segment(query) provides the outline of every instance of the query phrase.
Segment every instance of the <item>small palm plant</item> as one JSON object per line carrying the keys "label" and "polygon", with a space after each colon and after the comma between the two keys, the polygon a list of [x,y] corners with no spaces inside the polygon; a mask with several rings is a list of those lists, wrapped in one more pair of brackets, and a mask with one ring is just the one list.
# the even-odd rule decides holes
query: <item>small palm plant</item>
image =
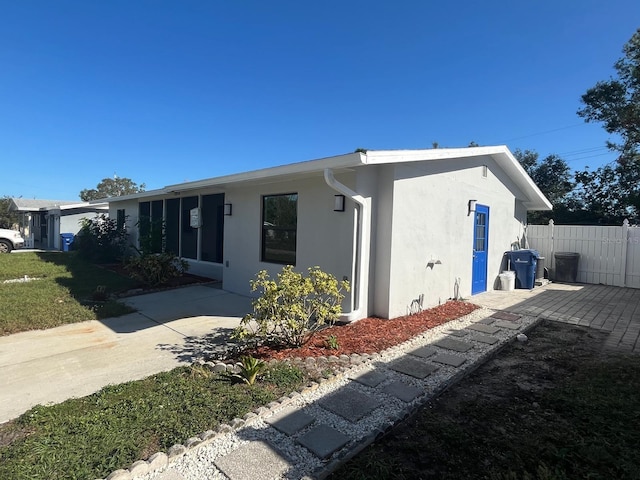
{"label": "small palm plant", "polygon": [[253,385],[258,375],[264,371],[268,367],[265,362],[250,356],[241,356],[239,364],[240,372],[234,375],[234,377],[238,378],[249,385]]}

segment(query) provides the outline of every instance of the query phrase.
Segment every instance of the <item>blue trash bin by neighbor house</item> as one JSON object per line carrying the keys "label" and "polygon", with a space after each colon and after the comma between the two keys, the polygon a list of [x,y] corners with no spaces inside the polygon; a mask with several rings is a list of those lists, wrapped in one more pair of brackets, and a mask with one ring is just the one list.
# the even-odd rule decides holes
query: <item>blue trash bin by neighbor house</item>
{"label": "blue trash bin by neighbor house", "polygon": [[516,272],[516,277],[515,286],[519,289],[533,289],[535,285],[535,281],[537,262],[539,255],[538,251],[530,249],[522,249],[507,252],[507,255],[510,262],[510,269]]}
{"label": "blue trash bin by neighbor house", "polygon": [[71,247],[72,242],[73,243],[75,236],[75,234],[71,233],[62,233],[60,234],[61,240],[61,247],[60,249],[65,252],[66,252],[70,251]]}

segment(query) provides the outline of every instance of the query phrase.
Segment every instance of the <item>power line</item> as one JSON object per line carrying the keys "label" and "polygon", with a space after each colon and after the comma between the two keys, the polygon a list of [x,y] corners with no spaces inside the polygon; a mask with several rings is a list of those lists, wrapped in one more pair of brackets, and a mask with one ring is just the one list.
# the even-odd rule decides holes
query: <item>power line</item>
{"label": "power line", "polygon": [[575,124],[554,129],[535,133],[523,136],[513,138],[506,140],[501,143],[505,143],[526,138],[530,138],[531,137],[564,130],[577,127],[578,126],[582,126],[587,124],[583,122],[580,123],[576,124]]}
{"label": "power line", "polygon": [[589,147],[584,149],[569,151],[557,154],[560,156],[568,156],[579,155],[587,153],[598,152],[596,151],[608,150],[608,147],[604,146],[601,146],[597,147]]}
{"label": "power line", "polygon": [[606,152],[602,153],[591,155],[576,158],[569,160],[565,160],[567,164],[568,163],[572,163],[580,161],[586,159],[598,157],[610,154],[610,152]]}

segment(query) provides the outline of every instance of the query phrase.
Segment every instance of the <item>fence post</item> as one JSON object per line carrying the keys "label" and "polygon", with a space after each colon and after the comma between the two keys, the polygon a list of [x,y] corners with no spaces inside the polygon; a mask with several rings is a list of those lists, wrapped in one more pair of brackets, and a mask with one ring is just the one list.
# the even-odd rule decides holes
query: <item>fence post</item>
{"label": "fence post", "polygon": [[549,263],[549,270],[554,272],[554,278],[555,276],[555,259],[554,255],[555,251],[554,230],[554,223],[553,219],[550,219],[548,224],[549,228],[547,229],[548,233],[548,241],[550,246],[551,256]]}
{"label": "fence post", "polygon": [[622,232],[621,236],[622,240],[621,265],[620,270],[620,286],[625,288],[626,284],[626,269],[627,257],[628,245],[629,241],[628,236],[629,220],[625,219],[622,225]]}

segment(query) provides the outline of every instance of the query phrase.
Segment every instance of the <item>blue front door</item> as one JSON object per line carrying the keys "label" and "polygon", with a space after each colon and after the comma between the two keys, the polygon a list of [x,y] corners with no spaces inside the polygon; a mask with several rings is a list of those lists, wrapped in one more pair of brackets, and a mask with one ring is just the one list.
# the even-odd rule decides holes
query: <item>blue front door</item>
{"label": "blue front door", "polygon": [[476,208],[474,226],[473,253],[472,278],[472,286],[471,291],[472,295],[486,291],[487,287],[487,260],[489,225],[489,207],[482,205],[477,205]]}

